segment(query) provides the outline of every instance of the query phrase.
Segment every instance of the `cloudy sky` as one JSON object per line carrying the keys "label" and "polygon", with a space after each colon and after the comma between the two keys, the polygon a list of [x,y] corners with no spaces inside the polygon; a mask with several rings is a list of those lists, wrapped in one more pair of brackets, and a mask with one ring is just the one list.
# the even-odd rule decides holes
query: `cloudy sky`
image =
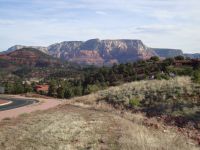
{"label": "cloudy sky", "polygon": [[175,48],[182,49],[186,52],[200,52],[200,0],[0,0],[0,51],[16,44],[29,45],[37,45],[46,46],[50,44],[63,41],[78,40],[85,40],[93,38],[108,39],[141,39],[148,47]]}

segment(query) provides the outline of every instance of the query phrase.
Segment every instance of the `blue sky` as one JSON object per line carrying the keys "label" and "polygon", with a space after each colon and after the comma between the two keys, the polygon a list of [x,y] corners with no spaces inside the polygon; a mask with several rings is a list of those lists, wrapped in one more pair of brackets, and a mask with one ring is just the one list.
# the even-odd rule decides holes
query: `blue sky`
{"label": "blue sky", "polygon": [[148,47],[175,48],[182,49],[186,52],[200,52],[200,0],[0,0],[0,51],[8,48],[16,44],[39,46],[47,46],[57,42],[75,40],[85,40],[93,38],[108,39],[141,39]]}

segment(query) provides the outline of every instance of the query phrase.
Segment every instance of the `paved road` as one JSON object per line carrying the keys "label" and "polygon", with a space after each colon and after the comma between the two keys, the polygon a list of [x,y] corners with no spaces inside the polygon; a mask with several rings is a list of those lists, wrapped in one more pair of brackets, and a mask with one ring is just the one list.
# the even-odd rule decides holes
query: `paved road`
{"label": "paved road", "polygon": [[57,99],[53,99],[37,98],[29,98],[31,99],[22,96],[16,95],[7,95],[6,97],[4,96],[0,97],[0,99],[5,100],[12,100],[13,102],[13,103],[6,106],[0,106],[0,121],[5,118],[13,118],[17,117],[22,114],[27,113],[29,113],[40,110],[46,110],[57,106],[58,105],[62,104],[62,102],[61,101]]}
{"label": "paved road", "polygon": [[12,101],[12,103],[7,105],[1,106],[0,107],[0,111],[3,111],[13,109],[20,107],[23,107],[24,106],[33,104],[39,102],[38,100],[30,99],[26,99],[12,98],[1,98],[0,96],[0,99],[8,101]]}

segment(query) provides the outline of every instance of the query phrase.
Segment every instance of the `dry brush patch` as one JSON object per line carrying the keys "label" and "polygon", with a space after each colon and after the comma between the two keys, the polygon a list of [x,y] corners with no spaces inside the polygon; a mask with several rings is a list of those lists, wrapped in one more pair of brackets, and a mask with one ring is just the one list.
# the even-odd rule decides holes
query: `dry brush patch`
{"label": "dry brush patch", "polygon": [[11,149],[15,150],[22,149],[28,149],[32,150],[39,149],[45,150],[46,149],[61,149],[59,150],[68,149],[102,149],[104,148],[109,149],[115,147],[117,144],[117,135],[112,128],[115,124],[115,122],[110,115],[107,115],[90,110],[82,109],[70,106],[66,106],[68,107],[61,108],[51,111],[41,112],[38,114],[27,116],[21,116],[20,119],[21,119],[16,125],[11,123],[12,121],[4,123],[4,124],[0,129],[0,149]]}
{"label": "dry brush patch", "polygon": [[129,116],[129,120],[123,118],[118,115],[106,112],[77,107],[69,105],[65,105],[58,108],[42,112],[42,111],[30,114],[8,122],[1,123],[0,134],[0,149],[7,150],[17,150],[21,149],[36,150],[40,149],[45,150],[52,150],[56,149],[61,150],[70,149],[92,149],[97,150],[106,149],[121,150],[119,149],[134,150],[147,150],[161,149],[166,150],[170,149],[183,150],[194,150],[199,149],[190,143],[190,141],[181,135],[174,133],[164,133],[159,130],[150,129],[144,126],[140,121],[142,116],[134,115]]}
{"label": "dry brush patch", "polygon": [[181,113],[179,112],[185,113],[187,110],[187,108],[191,108],[200,105],[200,85],[192,83],[191,79],[188,77],[178,77],[173,79],[167,80],[151,80],[128,83],[121,86],[111,88],[107,90],[101,91],[98,94],[102,97],[109,103],[113,104],[114,105],[122,105],[126,107],[137,107],[145,109],[148,111],[152,110],[158,113],[172,114],[173,113]]}
{"label": "dry brush patch", "polygon": [[158,149],[167,150],[187,150],[198,149],[186,138],[175,132],[171,132],[171,131],[165,133],[159,130],[154,129],[152,128],[148,128],[142,125],[136,124],[137,123],[132,123],[130,124],[127,120],[123,120],[122,125],[124,128],[125,129],[121,131],[121,135],[122,135],[119,140],[121,147],[122,150],[154,150]]}

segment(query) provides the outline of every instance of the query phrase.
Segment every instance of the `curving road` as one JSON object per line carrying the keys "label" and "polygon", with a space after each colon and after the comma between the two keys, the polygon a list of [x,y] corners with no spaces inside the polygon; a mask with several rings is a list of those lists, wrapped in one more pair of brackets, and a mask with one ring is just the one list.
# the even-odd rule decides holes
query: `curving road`
{"label": "curving road", "polygon": [[1,98],[0,96],[0,99],[8,101],[9,101],[13,102],[7,105],[0,106],[0,111],[3,111],[13,109],[20,107],[27,106],[25,105],[29,105],[40,102],[38,100],[30,99],[26,99],[12,98]]}
{"label": "curving road", "polygon": [[21,114],[35,112],[35,111],[46,110],[57,106],[63,103],[60,100],[56,99],[35,98],[29,99],[29,98],[17,95],[7,95],[6,97],[4,96],[0,97],[0,99],[4,100],[11,101],[14,103],[3,106],[0,106],[0,121],[5,118],[14,118],[20,116]]}

